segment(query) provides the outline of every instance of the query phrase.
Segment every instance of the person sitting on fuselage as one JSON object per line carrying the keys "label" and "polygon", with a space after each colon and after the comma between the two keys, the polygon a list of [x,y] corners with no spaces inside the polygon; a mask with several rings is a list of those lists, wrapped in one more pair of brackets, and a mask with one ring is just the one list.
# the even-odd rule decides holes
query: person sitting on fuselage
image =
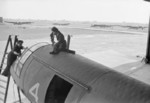
{"label": "person sitting on fuselage", "polygon": [[[50,35],[52,44],[53,46],[53,51],[49,53],[52,54],[57,54],[61,51],[65,51],[66,49],[66,41],[63,34],[55,27],[54,27],[51,29],[52,33]],[[57,41],[55,44],[54,38],[56,36]]]}

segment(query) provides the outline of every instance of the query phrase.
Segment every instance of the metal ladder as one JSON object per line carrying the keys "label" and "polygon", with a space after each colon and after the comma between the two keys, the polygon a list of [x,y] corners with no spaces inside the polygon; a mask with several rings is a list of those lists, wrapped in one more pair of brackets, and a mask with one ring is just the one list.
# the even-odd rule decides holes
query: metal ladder
{"label": "metal ladder", "polygon": [[[18,40],[17,35],[15,35],[14,41],[14,45],[12,39],[12,35],[9,35],[5,49],[1,63],[0,68],[0,103],[6,103],[8,92],[10,80],[10,75],[7,77],[6,77],[2,75],[1,74],[2,71],[4,67],[5,61],[8,59],[6,59],[8,52],[9,47],[10,45],[10,50],[12,50],[17,40]],[[21,103],[21,99],[19,89],[17,86],[18,92],[18,94],[20,103]]]}

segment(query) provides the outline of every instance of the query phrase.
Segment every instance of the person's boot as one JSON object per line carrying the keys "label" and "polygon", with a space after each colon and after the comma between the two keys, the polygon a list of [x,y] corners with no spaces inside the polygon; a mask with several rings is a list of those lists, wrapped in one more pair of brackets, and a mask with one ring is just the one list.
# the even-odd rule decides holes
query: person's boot
{"label": "person's boot", "polygon": [[71,50],[68,49],[67,52],[73,54],[75,54],[75,51]]}
{"label": "person's boot", "polygon": [[51,54],[58,54],[58,52],[56,52],[52,51],[52,52],[49,53]]}

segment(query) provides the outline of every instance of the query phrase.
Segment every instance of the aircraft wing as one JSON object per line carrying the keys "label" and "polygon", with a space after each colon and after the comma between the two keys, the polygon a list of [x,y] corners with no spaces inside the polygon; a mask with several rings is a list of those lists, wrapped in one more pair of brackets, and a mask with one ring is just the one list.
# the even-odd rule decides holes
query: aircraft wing
{"label": "aircraft wing", "polygon": [[132,58],[130,57],[113,50],[106,50],[108,51],[96,52],[86,54],[82,55],[84,56],[95,61],[104,65],[108,67],[109,67],[114,70],[122,73],[129,76],[134,78],[147,84],[150,84],[150,66],[149,64],[145,64],[144,59],[142,62],[142,58]]}
{"label": "aircraft wing", "polygon": [[[134,58],[134,59],[130,57],[118,52],[114,50],[105,50],[107,51],[95,52],[84,54],[83,55],[83,56],[95,61],[104,65],[111,68],[116,69],[114,68],[120,65],[128,63],[134,62],[138,61]],[[122,71],[121,71],[119,72],[124,72]]]}

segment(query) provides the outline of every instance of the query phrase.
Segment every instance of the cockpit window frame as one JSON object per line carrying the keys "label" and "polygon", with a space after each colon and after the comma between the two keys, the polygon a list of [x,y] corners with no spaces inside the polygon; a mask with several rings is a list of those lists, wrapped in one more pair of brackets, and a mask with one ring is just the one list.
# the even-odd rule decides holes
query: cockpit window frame
{"label": "cockpit window frame", "polygon": [[[49,44],[46,42],[41,42],[39,43],[38,43],[34,45],[29,48],[26,48],[21,57],[19,60],[23,65],[25,62],[31,54],[39,48],[44,46]],[[26,57],[26,55],[27,55],[27,56]]]}
{"label": "cockpit window frame", "polygon": [[36,50],[41,47],[49,44],[48,42],[41,42],[39,43],[38,43],[34,45],[29,48],[32,52]]}
{"label": "cockpit window frame", "polygon": [[50,43],[45,42],[41,42],[39,43],[38,43],[34,45],[29,48],[25,48],[25,49],[22,53],[21,58],[20,56],[16,62],[18,63],[16,64],[14,70],[17,76],[20,78],[23,67],[23,66],[26,61],[33,53],[33,52],[42,47],[49,44]]}

